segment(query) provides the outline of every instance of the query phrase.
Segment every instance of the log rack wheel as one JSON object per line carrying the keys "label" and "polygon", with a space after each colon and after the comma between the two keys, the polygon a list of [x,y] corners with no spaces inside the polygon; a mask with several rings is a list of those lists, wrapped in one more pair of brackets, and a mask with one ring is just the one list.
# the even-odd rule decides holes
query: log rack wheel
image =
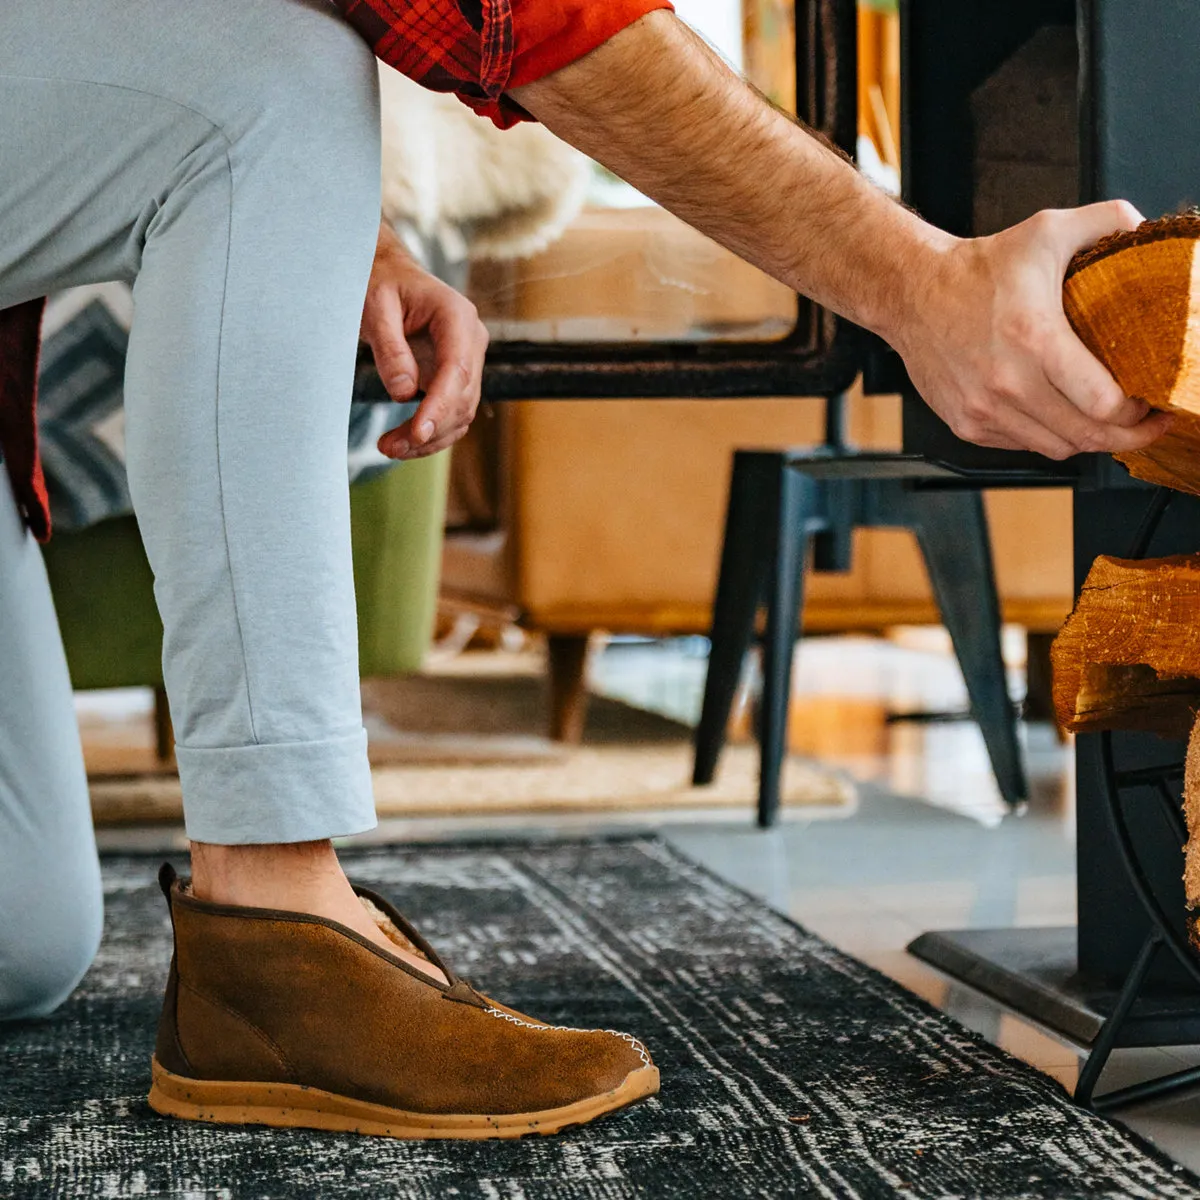
{"label": "log rack wheel", "polygon": [[[1146,982],[1149,972],[1160,952],[1165,949],[1173,955],[1185,972],[1200,986],[1200,959],[1174,926],[1147,873],[1130,828],[1125,793],[1134,788],[1150,787],[1160,806],[1167,829],[1177,845],[1184,845],[1189,837],[1180,806],[1184,766],[1182,761],[1151,767],[1119,767],[1118,733],[1103,731],[1100,736],[1106,810],[1119,852],[1131,885],[1150,922],[1150,930],[1120,990],[1112,1011],[1104,1022],[1081,1069],[1074,1094],[1080,1104],[1104,1113],[1126,1105],[1161,1097],[1200,1084],[1200,1066],[1174,1072],[1096,1096],[1095,1089]],[[1175,493],[1165,488],[1157,488],[1151,499],[1126,558],[1144,560]]]}

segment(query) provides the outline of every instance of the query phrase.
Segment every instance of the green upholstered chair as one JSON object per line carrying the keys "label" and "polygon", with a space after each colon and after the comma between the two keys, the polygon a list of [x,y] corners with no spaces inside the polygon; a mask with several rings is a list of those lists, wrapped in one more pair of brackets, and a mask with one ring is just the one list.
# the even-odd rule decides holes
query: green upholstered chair
{"label": "green upholstered chair", "polygon": [[[430,643],[436,611],[449,461],[448,452],[404,463],[351,487],[353,550],[360,645],[360,669],[363,677],[404,674],[418,670]],[[153,687],[162,698],[161,644],[162,630],[152,593],[152,577],[133,516],[105,520],[78,532],[56,534],[45,548],[45,557],[73,685],[78,690],[132,686]],[[159,751],[165,757],[171,749],[164,705],[159,706]]]}

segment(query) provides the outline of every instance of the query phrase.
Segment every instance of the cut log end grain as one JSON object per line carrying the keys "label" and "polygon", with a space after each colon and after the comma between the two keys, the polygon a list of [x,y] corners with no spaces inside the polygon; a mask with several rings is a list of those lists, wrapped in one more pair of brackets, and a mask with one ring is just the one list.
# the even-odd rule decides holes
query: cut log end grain
{"label": "cut log end grain", "polygon": [[1052,647],[1054,706],[1060,727],[1075,732],[1122,729],[1146,730],[1166,737],[1187,738],[1200,708],[1200,554],[1159,559],[1131,561],[1102,556],[1093,563],[1075,608]]}
{"label": "cut log end grain", "polygon": [[1145,223],[1136,230],[1112,235],[1073,259],[1063,287],[1064,312],[1080,338],[1113,375],[1126,393],[1176,416],[1172,429],[1145,450],[1116,456],[1134,476],[1175,489],[1200,494],[1200,254],[1200,216],[1188,214]]}
{"label": "cut log end grain", "polygon": [[[1191,910],[1200,909],[1200,720],[1197,720],[1189,739],[1185,769],[1184,792],[1184,812],[1189,836],[1185,851],[1185,863],[1184,878],[1187,907]],[[1200,949],[1198,942],[1200,913],[1188,918],[1188,931],[1193,947]]]}

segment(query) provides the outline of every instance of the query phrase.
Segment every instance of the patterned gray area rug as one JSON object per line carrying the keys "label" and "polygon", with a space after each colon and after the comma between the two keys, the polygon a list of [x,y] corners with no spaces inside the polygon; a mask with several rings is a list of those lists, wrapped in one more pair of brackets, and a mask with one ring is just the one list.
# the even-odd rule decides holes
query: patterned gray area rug
{"label": "patterned gray area rug", "polygon": [[557,1137],[481,1143],[420,1143],[309,1132],[207,1126],[159,1119],[145,1104],[154,1025],[169,952],[168,923],[149,858],[113,858],[106,863],[107,931],[100,958],[74,998],[51,1020],[0,1028],[0,1195],[7,1197],[325,1198],[470,1198],[761,1197],[1200,1197],[1200,1182],[1118,1125],[1076,1108],[1056,1084],[996,1050],[884,978],[650,839],[609,842],[488,845],[355,852],[347,856],[352,876],[393,896],[467,976],[508,1002],[548,1020],[628,1029],[649,1043],[663,1072],[663,1093],[650,1102]]}

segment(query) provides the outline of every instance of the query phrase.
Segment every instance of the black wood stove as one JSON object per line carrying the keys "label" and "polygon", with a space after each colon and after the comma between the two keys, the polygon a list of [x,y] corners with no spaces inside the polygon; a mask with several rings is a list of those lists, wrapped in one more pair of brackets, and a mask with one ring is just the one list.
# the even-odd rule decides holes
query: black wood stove
{"label": "black wood stove", "polygon": [[[1200,962],[1186,946],[1180,846],[1185,834],[1179,809],[1183,748],[1150,736],[1091,734],[1077,738],[1077,928],[925,933],[909,947],[913,953],[1093,1050],[1075,1092],[1080,1101],[1107,1109],[1200,1082],[1200,1071],[1187,1071],[1096,1097],[1095,1084],[1113,1047],[1200,1044]],[[904,12],[906,196],[928,219],[955,232],[968,233],[977,203],[972,176],[954,165],[972,163],[970,96],[1012,54],[1048,24],[1069,25],[1077,34],[1079,201],[1126,197],[1151,217],[1200,200],[1200,148],[1187,99],[1200,81],[1200,6],[1183,0],[1080,0],[1079,5],[1006,0],[941,3],[937,0],[909,0]],[[1078,588],[1097,554],[1138,557],[1200,550],[1200,500],[1140,485],[1105,461],[1075,462],[1075,575]],[[1008,456],[961,445],[913,396],[904,409],[906,447],[982,470],[1001,468]],[[1046,463],[1048,476],[1063,469]]]}

